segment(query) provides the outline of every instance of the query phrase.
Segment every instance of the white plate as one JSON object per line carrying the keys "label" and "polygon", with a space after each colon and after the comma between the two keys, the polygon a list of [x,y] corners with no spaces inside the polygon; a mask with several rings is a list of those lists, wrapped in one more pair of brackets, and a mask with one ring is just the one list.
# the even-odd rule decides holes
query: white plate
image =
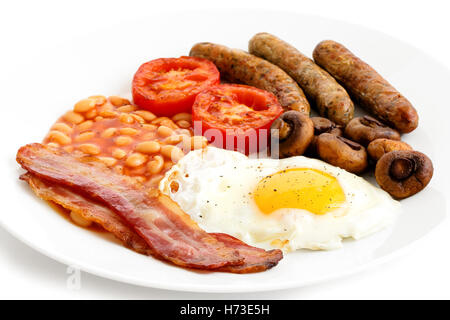
{"label": "white plate", "polygon": [[[0,182],[2,198],[1,224],[19,239],[46,255],[64,263],[77,266],[85,271],[108,278],[144,286],[177,290],[207,292],[234,292],[270,290],[301,286],[349,274],[380,263],[401,252],[441,223],[446,214],[445,181],[447,174],[444,155],[438,151],[450,141],[446,121],[449,117],[447,92],[450,81],[450,72],[425,54],[411,46],[383,34],[362,27],[316,17],[295,15],[287,13],[249,12],[170,14],[170,23],[166,14],[153,15],[144,21],[124,21],[78,38],[61,39],[51,48],[36,48],[27,61],[11,61],[9,68],[1,71],[8,76],[8,101],[3,101],[2,116],[2,131],[4,156],[3,173]],[[435,175],[429,187],[418,195],[403,201],[403,214],[392,228],[358,241],[346,241],[343,249],[329,252],[302,251],[286,255],[276,268],[263,273],[242,275],[188,271],[133,252],[123,247],[112,238],[80,228],[68,222],[32,193],[18,177],[21,172],[14,160],[15,153],[22,144],[40,141],[56,118],[71,107],[78,99],[95,94],[110,95],[114,94],[129,95],[132,76],[141,63],[159,57],[174,57],[188,54],[191,46],[196,42],[209,41],[245,49],[248,41],[253,34],[263,31],[270,32],[291,43],[309,56],[315,45],[323,39],[333,39],[343,43],[373,66],[411,100],[420,113],[420,127],[405,137],[406,141],[432,158],[435,166]]]}

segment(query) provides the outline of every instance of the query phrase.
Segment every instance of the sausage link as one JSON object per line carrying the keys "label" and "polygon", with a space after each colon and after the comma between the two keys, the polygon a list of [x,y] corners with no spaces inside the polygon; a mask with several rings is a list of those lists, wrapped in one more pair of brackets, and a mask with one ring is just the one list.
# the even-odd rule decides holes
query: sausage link
{"label": "sausage link", "polygon": [[418,115],[415,109],[407,99],[402,95],[370,66],[357,57],[344,46],[329,39],[318,44],[314,50],[313,55],[315,62],[326,70],[342,84],[359,105],[365,108],[381,120],[403,133],[407,133],[412,131],[418,126]]}
{"label": "sausage link", "polygon": [[221,73],[222,77],[229,81],[247,84],[270,92],[274,94],[285,109],[294,110],[309,114],[310,106],[302,90],[292,78],[282,70],[268,61],[252,55],[242,50],[236,49],[231,49],[225,46],[205,42],[194,45],[190,52],[190,56],[205,58],[213,62],[217,67]]}
{"label": "sausage link", "polygon": [[353,118],[354,110],[354,105],[348,94],[345,90],[332,76],[295,48],[282,40],[268,33],[257,33],[249,42],[249,52],[253,54],[269,61],[281,68],[297,82],[304,91],[309,100],[314,103],[320,115],[327,118],[340,125],[345,125]]}

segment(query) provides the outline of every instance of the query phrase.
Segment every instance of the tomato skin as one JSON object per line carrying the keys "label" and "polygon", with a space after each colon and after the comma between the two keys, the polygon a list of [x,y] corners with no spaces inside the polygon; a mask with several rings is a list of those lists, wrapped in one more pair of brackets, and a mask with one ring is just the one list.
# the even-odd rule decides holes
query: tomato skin
{"label": "tomato skin", "polygon": [[[192,117],[195,134],[201,134],[207,138],[211,143],[217,147],[238,151],[247,155],[251,153],[257,152],[267,147],[270,141],[270,128],[274,120],[282,114],[283,110],[276,97],[271,93],[261,89],[245,85],[229,84],[223,84],[210,87],[202,92],[196,97],[192,110]],[[201,133],[198,128],[201,124]]]}
{"label": "tomato skin", "polygon": [[181,112],[190,112],[197,94],[209,87],[220,83],[220,75],[216,66],[210,61],[202,58],[181,56],[180,58],[163,58],[152,60],[141,65],[134,76],[132,84],[132,92],[134,103],[141,108],[149,110],[158,116],[167,116],[169,117]]}

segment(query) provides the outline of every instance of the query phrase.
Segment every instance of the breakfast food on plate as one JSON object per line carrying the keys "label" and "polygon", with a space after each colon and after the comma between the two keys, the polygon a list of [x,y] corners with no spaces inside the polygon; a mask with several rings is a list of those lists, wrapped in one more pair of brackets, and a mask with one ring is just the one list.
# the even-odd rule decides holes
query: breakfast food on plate
{"label": "breakfast food on plate", "polygon": [[249,52],[265,59],[280,67],[296,81],[304,91],[308,99],[317,109],[322,116],[326,117],[340,125],[345,125],[353,118],[354,110],[354,105],[345,89],[329,74],[291,45],[276,37],[268,33],[257,33],[249,42]]}
{"label": "breakfast food on plate", "polygon": [[277,119],[273,123],[271,127],[273,137],[278,143],[278,153],[275,147],[271,148],[272,153],[272,157],[280,158],[284,158],[292,156],[301,155],[304,153],[310,144],[314,136],[314,125],[309,116],[297,111],[292,110],[284,113]]}
{"label": "breakfast food on plate", "polygon": [[342,136],[343,134],[343,127],[326,118],[320,117],[311,117],[314,127],[314,135],[317,136],[323,133],[330,133],[338,136]]}
{"label": "breakfast food on plate", "polygon": [[385,190],[394,197],[398,199],[402,199],[415,194],[427,186],[433,175],[433,166],[431,160],[424,154],[417,151],[407,150],[400,150],[387,153],[379,159],[376,166],[375,175],[377,182],[383,190]]}
{"label": "breakfast food on plate", "polygon": [[[417,113],[407,100],[373,70],[336,42],[324,41],[315,48],[314,58],[329,74],[288,44],[270,34],[259,33],[249,43],[250,51],[263,58],[238,50],[210,43],[195,44],[188,57],[155,59],[141,65],[134,77],[132,85],[133,102],[119,96],[91,96],[78,102],[53,125],[42,143],[27,144],[19,149],[16,160],[27,171],[19,177],[41,198],[65,209],[73,222],[82,228],[97,225],[111,233],[129,249],[182,267],[224,272],[247,273],[264,271],[276,266],[285,253],[301,249],[326,250],[340,248],[344,238],[359,239],[391,225],[400,211],[400,203],[392,198],[403,199],[423,190],[432,178],[433,166],[430,159],[400,140],[400,135],[417,127]],[[354,107],[346,92],[331,76],[342,83],[357,100],[380,119],[364,116],[352,119]],[[365,172],[368,167],[368,155],[376,163],[375,177],[381,189],[355,175]],[[309,117],[309,103],[295,80],[302,86],[323,117]],[[220,84],[220,77],[236,83]]]}
{"label": "breakfast food on plate", "polygon": [[210,60],[216,65],[220,72],[222,77],[231,82],[241,83],[253,86],[270,92],[274,94],[285,109],[290,110],[295,110],[309,114],[310,106],[302,90],[293,79],[278,67],[267,61],[250,54],[242,50],[229,48],[221,45],[204,42],[193,46],[189,55]]}
{"label": "breakfast food on plate", "polygon": [[371,142],[370,143],[367,148],[367,151],[369,155],[373,160],[377,161],[385,154],[392,151],[403,150],[412,150],[411,146],[405,142],[396,140],[392,140],[383,138],[379,138],[381,139],[376,139]]}
{"label": "breakfast food on plate", "polygon": [[196,124],[201,125],[201,130],[197,134],[205,136],[211,143],[219,147],[233,150],[237,150],[247,154],[254,153],[267,148],[269,141],[269,130],[273,121],[280,116],[283,111],[282,107],[272,93],[251,86],[232,84],[223,84],[210,87],[202,92],[198,95],[192,108],[192,121]]}
{"label": "breakfast food on plate", "polygon": [[319,43],[315,48],[313,53],[314,61],[320,66],[330,73],[350,94],[355,101],[388,125],[393,127],[402,133],[407,133],[412,131],[418,126],[418,115],[411,103],[370,66],[361,60],[341,44],[331,40],[326,40]]}
{"label": "breakfast food on plate", "polygon": [[77,150],[91,156],[95,156],[109,167],[116,171],[133,177],[141,183],[161,178],[171,165],[193,148],[200,148],[206,146],[206,139],[199,137],[193,138],[191,130],[191,115],[187,113],[178,113],[171,118],[165,117],[158,117],[146,110],[141,110],[126,99],[116,96],[107,97],[101,96],[92,96],[76,103],[71,111],[67,112],[57,120],[45,138],[43,142],[54,147],[60,147],[69,152]]}
{"label": "breakfast food on plate", "polygon": [[160,116],[172,116],[178,113],[185,112],[190,112],[193,103],[197,94],[212,85],[218,84],[220,80],[219,72],[213,63],[205,59],[190,57],[181,57],[179,58],[162,58],[150,61],[141,65],[133,77],[132,91],[134,103],[140,107],[148,110]]}
{"label": "breakfast food on plate", "polygon": [[206,233],[193,221],[172,201],[168,197],[160,194],[155,188],[153,193],[141,187],[134,179],[113,171],[100,161],[96,160],[90,161],[82,154],[74,153],[70,154],[63,150],[35,143],[20,148],[17,155],[17,162],[31,174],[52,184],[60,185],[82,194],[108,207],[123,218],[146,242],[155,256],[184,267],[204,269],[219,269],[223,267],[232,272],[236,267],[236,272],[252,272],[253,267],[257,271],[274,266],[283,256],[279,250],[264,251],[256,248],[258,260],[255,264],[255,257],[250,256],[248,262],[246,257],[253,251],[236,240],[225,243],[220,240],[223,236]]}
{"label": "breakfast food on plate", "polygon": [[329,133],[322,133],[317,138],[315,144],[316,151],[320,159],[321,159],[331,164],[356,174],[360,174],[367,168],[368,164],[367,152],[363,146],[346,138]]}
{"label": "breakfast food on plate", "polygon": [[306,154],[313,157],[317,157],[317,148],[316,150],[317,138],[323,133],[330,133],[337,136],[343,136],[343,126],[337,125],[332,121],[326,118],[320,117],[310,117],[313,123],[314,129],[314,136],[306,152]]}
{"label": "breakfast food on plate", "polygon": [[303,248],[315,249],[333,249],[341,247],[342,238],[352,237],[358,239],[377,231],[392,223],[399,211],[399,203],[395,201],[385,192],[373,186],[362,178],[321,161],[300,156],[283,159],[251,159],[240,153],[209,146],[202,150],[192,151],[171,168],[160,183],[160,190],[171,197],[206,231],[227,233],[251,245],[267,249],[280,248],[286,251],[292,251]]}
{"label": "breakfast food on plate", "polygon": [[36,176],[29,173],[25,173],[20,178],[27,182],[36,195],[45,200],[50,201],[60,206],[69,211],[71,219],[78,225],[85,227],[91,226],[94,222],[112,234],[122,242],[124,246],[142,254],[150,255],[151,251],[149,246],[123,218],[107,207],[100,204],[96,201],[92,200],[85,196],[73,191],[69,188],[43,180]]}
{"label": "breakfast food on plate", "polygon": [[344,134],[348,138],[365,146],[366,146],[375,139],[384,138],[392,140],[400,140],[400,134],[395,129],[390,128],[374,118],[366,115],[367,116],[359,117],[355,118],[346,125]]}

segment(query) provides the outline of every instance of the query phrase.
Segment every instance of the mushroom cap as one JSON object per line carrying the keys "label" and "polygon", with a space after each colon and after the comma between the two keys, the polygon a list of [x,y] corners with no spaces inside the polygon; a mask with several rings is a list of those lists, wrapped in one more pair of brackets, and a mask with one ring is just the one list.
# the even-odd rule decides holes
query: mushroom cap
{"label": "mushroom cap", "polygon": [[356,174],[362,173],[368,167],[367,153],[364,147],[357,143],[340,136],[338,136],[328,133],[323,133],[317,137],[316,146],[319,157],[323,160],[331,164]]}
{"label": "mushroom cap", "polygon": [[367,151],[370,157],[375,161],[377,161],[385,154],[392,151],[403,150],[412,150],[411,146],[405,142],[396,140],[392,140],[384,138],[380,138],[374,140],[370,142],[367,148]]}
{"label": "mushroom cap", "polygon": [[332,121],[326,118],[320,117],[311,117],[312,122],[313,120],[314,128],[314,135],[318,136],[319,135],[323,133],[331,133],[337,135],[342,136],[343,134],[342,126],[336,124]]}
{"label": "mushroom cap", "polygon": [[433,175],[433,168],[432,161],[424,154],[420,152],[411,150],[399,150],[386,153],[378,160],[375,171],[375,178],[380,187],[395,198],[400,199],[406,198],[419,192],[429,183]]}
{"label": "mushroom cap", "polygon": [[347,125],[345,129],[345,136],[354,141],[366,146],[372,141],[379,138],[384,138],[392,140],[400,140],[400,133],[397,131],[385,125],[376,119],[372,117],[368,116],[353,118]]}
{"label": "mushroom cap", "polygon": [[297,111],[291,110],[284,113],[274,121],[271,127],[272,137],[279,140],[279,157],[282,158],[293,156],[302,155],[308,147],[314,136],[314,126],[312,121],[309,116]]}
{"label": "mushroom cap", "polygon": [[310,117],[314,125],[314,136],[306,152],[310,156],[317,157],[317,150],[316,145],[318,136],[323,133],[330,133],[339,136],[343,136],[343,127],[334,123],[334,122],[326,118],[320,117]]}

